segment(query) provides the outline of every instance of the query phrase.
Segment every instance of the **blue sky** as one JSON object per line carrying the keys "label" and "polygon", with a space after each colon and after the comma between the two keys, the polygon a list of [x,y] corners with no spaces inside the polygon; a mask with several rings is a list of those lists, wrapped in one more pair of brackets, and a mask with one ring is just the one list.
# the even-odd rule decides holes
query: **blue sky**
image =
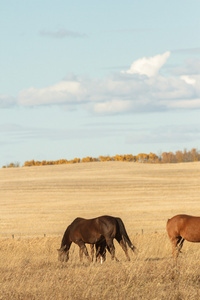
{"label": "blue sky", "polygon": [[200,21],[199,16],[200,4],[198,0],[180,0],[102,1],[33,0],[35,1],[10,0],[1,2],[0,19],[0,35],[1,39],[0,58],[0,166],[19,161],[21,165],[27,160],[55,160],[63,158],[70,159],[77,157],[123,154],[133,154],[154,152],[158,155],[165,151],[200,149]]}

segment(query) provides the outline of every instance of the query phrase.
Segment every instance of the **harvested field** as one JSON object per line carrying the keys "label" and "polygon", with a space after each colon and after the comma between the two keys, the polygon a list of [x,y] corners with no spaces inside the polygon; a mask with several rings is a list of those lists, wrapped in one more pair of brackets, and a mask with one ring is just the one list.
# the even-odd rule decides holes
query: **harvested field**
{"label": "harvested field", "polygon": [[[167,219],[178,213],[186,213],[200,216],[200,163],[170,164],[157,165],[122,162],[108,162],[106,163],[87,163],[68,165],[22,168],[0,170],[0,270],[1,274],[0,285],[0,299],[197,299],[199,295],[199,288],[200,274],[198,263],[200,256],[200,245],[185,242],[177,267],[174,266],[171,254],[171,246],[167,236],[165,228]],[[103,265],[96,263],[88,264],[86,258],[81,265],[78,255],[78,247],[74,244],[70,250],[70,258],[68,263],[64,264],[58,262],[56,249],[60,247],[61,239],[65,229],[77,216],[88,218],[99,216],[105,214],[122,217],[128,233],[138,251],[137,255],[131,254],[131,262],[127,262],[122,249],[115,243],[117,256],[121,262],[112,262],[108,253],[107,260]]]}

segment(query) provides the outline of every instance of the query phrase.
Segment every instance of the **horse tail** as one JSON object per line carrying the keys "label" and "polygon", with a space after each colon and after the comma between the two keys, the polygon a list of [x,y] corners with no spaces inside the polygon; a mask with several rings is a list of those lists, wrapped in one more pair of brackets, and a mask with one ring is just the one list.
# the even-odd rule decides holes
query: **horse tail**
{"label": "horse tail", "polygon": [[168,219],[166,225],[167,232],[168,232],[170,224],[170,220],[172,219]]}
{"label": "horse tail", "polygon": [[136,248],[132,243],[130,240],[130,239],[126,231],[123,221],[122,222],[121,218],[116,218],[116,220],[118,224],[120,233],[124,240],[132,250],[134,253],[134,251]]}

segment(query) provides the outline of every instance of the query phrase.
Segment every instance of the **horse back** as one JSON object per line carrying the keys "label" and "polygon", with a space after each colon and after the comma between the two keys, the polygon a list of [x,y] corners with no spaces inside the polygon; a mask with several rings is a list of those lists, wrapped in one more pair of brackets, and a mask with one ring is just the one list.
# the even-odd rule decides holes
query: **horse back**
{"label": "horse back", "polygon": [[118,225],[117,218],[110,216],[104,215],[106,216],[101,216],[97,218],[98,224],[99,222],[99,227],[102,233],[104,234],[108,233],[114,237],[116,234],[118,227]]}
{"label": "horse back", "polygon": [[70,227],[73,228],[78,228],[86,226],[87,227],[91,226],[91,228],[95,228],[95,227],[99,230],[101,230],[101,227],[110,227],[111,223],[112,225],[116,224],[116,218],[110,216],[104,215],[106,216],[102,216],[91,219],[86,219],[78,217],[71,223]]}
{"label": "horse back", "polygon": [[167,232],[170,238],[175,238],[180,236],[189,241],[198,242],[200,241],[200,217],[191,216],[191,215],[180,214],[173,217],[167,221]]}
{"label": "horse back", "polygon": [[113,238],[116,234],[116,222],[115,218],[108,216],[102,216],[95,218],[91,219],[77,218],[71,223],[69,232],[70,238],[73,241],[81,240],[87,243],[95,243],[100,240],[106,237],[107,236],[113,236]]}
{"label": "horse back", "polygon": [[175,231],[180,232],[181,229],[184,228],[190,218],[194,218],[191,216],[183,214],[178,214],[180,215],[176,215],[170,219],[168,219],[167,224],[167,230],[168,234],[173,231],[174,233]]}

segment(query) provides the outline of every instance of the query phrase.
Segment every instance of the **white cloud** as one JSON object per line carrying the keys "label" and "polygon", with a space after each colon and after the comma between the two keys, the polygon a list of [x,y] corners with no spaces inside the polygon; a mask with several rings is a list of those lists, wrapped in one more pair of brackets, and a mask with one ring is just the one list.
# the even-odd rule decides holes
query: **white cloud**
{"label": "white cloud", "polygon": [[93,110],[97,113],[120,113],[128,111],[129,108],[131,108],[131,101],[124,101],[117,99],[113,99],[112,101],[104,102],[102,102],[94,104],[94,106]]}
{"label": "white cloud", "polygon": [[[180,77],[174,76],[163,76],[157,73],[169,56],[169,51],[161,55],[157,55],[152,58],[138,60],[138,74],[134,73],[130,74],[126,72],[114,74],[108,78],[100,79],[93,79],[69,76],[64,80],[53,85],[38,89],[33,87],[21,91],[18,95],[17,104],[21,106],[64,105],[68,110],[76,109],[78,106],[93,113],[104,114],[109,114],[147,112],[172,110],[177,109],[188,109],[200,108],[200,75],[191,75],[185,74]],[[4,95],[0,95],[0,107],[8,107],[16,104],[16,100]],[[150,75],[154,74],[154,76],[141,76],[142,72]],[[152,69],[150,74],[148,70]]]}
{"label": "white cloud", "polygon": [[200,107],[200,98],[196,98],[198,99],[190,99],[184,100],[174,101],[170,103],[169,103],[168,107],[171,108],[177,108],[192,109],[196,109],[194,108],[199,109]]}
{"label": "white cloud", "polygon": [[196,79],[196,84],[188,84],[188,79],[183,81],[183,78],[158,76],[149,78],[148,77],[140,78],[134,75],[122,75],[116,77],[115,76],[101,80],[82,80],[78,79],[71,81],[62,81],[52,86],[40,89],[30,88],[19,93],[18,104],[24,106],[57,105],[65,105],[69,109],[75,108],[78,105],[91,112],[102,114],[108,113],[110,114],[130,112],[139,112],[156,111],[188,107],[195,108],[195,104],[198,109],[199,107],[198,101],[194,99],[200,98],[199,80]]}
{"label": "white cloud", "polygon": [[141,58],[133,62],[129,70],[125,71],[121,71],[124,73],[131,74],[136,74],[145,75],[149,77],[156,76],[161,68],[166,62],[167,58],[170,56],[170,52],[168,51],[162,54],[159,54],[153,57],[146,58],[146,57]]}
{"label": "white cloud", "polygon": [[186,75],[182,75],[180,78],[186,82],[187,84],[194,85],[196,84],[196,80],[195,79],[190,77],[191,76]]}
{"label": "white cloud", "polygon": [[86,91],[82,85],[81,87],[81,83],[77,81],[68,81],[66,80],[49,87],[40,89],[33,88],[25,89],[27,90],[22,90],[19,94],[18,101],[20,105],[27,106],[47,105],[50,104],[60,104],[77,103],[81,101],[81,100],[84,96],[86,92]]}

